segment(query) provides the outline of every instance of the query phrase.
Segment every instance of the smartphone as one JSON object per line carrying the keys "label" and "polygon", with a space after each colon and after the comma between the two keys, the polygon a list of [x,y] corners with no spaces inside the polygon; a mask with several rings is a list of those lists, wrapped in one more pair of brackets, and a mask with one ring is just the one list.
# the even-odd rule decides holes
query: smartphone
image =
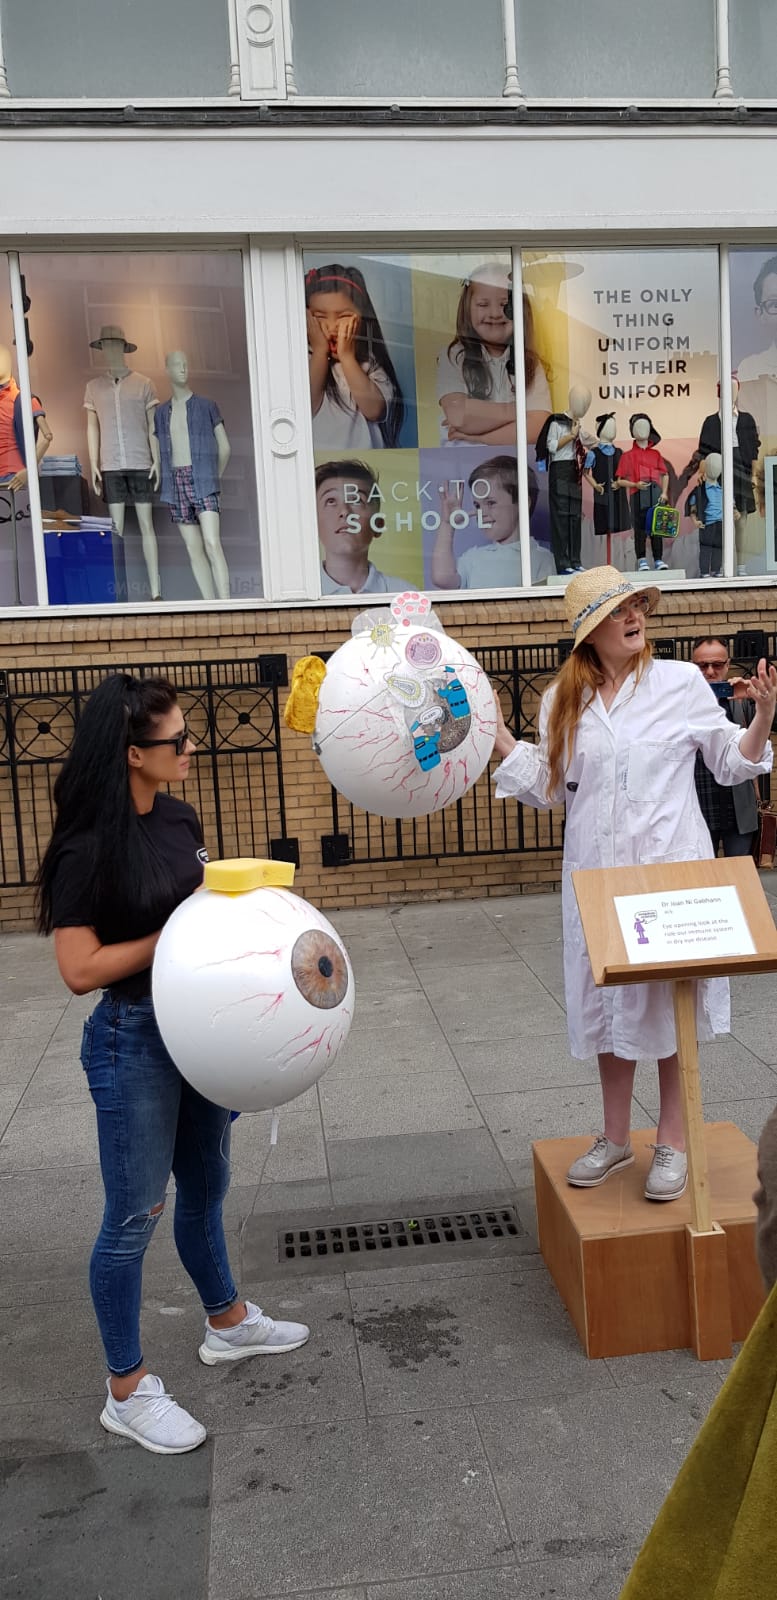
{"label": "smartphone", "polygon": [[711,682],[709,686],[719,701],[724,701],[733,698],[734,690],[733,685],[729,682],[725,681]]}

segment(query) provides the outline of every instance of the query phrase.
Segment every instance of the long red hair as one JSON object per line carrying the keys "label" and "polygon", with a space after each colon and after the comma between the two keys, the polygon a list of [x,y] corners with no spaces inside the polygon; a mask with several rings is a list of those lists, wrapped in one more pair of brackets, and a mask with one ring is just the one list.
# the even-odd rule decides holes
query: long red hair
{"label": "long red hair", "polygon": [[[605,675],[593,644],[584,641],[570,655],[560,669],[554,681],[547,735],[549,773],[548,796],[557,793],[561,786],[565,769],[571,759],[577,727],[583,712],[605,680]],[[652,647],[647,641],[636,661],[634,676],[635,687],[652,658]]]}

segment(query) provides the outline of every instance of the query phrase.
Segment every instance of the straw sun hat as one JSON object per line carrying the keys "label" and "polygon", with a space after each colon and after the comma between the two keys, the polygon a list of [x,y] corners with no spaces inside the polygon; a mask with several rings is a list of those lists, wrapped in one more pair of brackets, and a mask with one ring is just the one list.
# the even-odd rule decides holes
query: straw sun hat
{"label": "straw sun hat", "polygon": [[651,614],[658,604],[660,590],[652,585],[637,588],[612,566],[604,565],[581,572],[570,581],[565,590],[565,600],[568,622],[574,637],[573,649],[578,647],[589,634],[615,609],[633,596],[646,596]]}

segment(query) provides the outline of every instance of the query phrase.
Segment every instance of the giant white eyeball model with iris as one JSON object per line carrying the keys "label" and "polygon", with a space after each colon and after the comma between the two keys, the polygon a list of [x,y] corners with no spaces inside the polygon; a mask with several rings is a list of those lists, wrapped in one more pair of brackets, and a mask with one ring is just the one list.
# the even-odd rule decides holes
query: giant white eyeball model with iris
{"label": "giant white eyeball model with iris", "polygon": [[359,614],[352,625],[352,636],[325,664],[310,656],[297,666],[285,715],[289,726],[313,733],[313,747],[330,782],[355,805],[383,817],[411,817],[431,814],[459,800],[482,774],[492,753],[496,731],[494,697],[488,678],[472,655],[443,631],[427,597],[414,591],[398,596],[391,605]]}
{"label": "giant white eyeball model with iris", "polygon": [[289,863],[245,860],[211,862],[205,867],[204,889],[183,902],[167,921],[157,945],[152,972],[153,1005],[163,1042],[183,1077],[209,1101],[238,1112],[273,1109],[297,1097],[319,1079],[347,1039],[353,1014],[354,982],[348,955],[335,929],[318,910],[289,890],[295,871]]}

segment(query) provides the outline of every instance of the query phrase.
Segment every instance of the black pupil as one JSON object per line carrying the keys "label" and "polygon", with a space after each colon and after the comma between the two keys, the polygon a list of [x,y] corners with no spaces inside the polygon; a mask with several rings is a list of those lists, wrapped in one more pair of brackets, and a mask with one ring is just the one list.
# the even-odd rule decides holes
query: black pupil
{"label": "black pupil", "polygon": [[318,962],[318,969],[322,976],[328,978],[332,976],[333,972],[333,964],[330,958],[326,956],[321,956]]}

